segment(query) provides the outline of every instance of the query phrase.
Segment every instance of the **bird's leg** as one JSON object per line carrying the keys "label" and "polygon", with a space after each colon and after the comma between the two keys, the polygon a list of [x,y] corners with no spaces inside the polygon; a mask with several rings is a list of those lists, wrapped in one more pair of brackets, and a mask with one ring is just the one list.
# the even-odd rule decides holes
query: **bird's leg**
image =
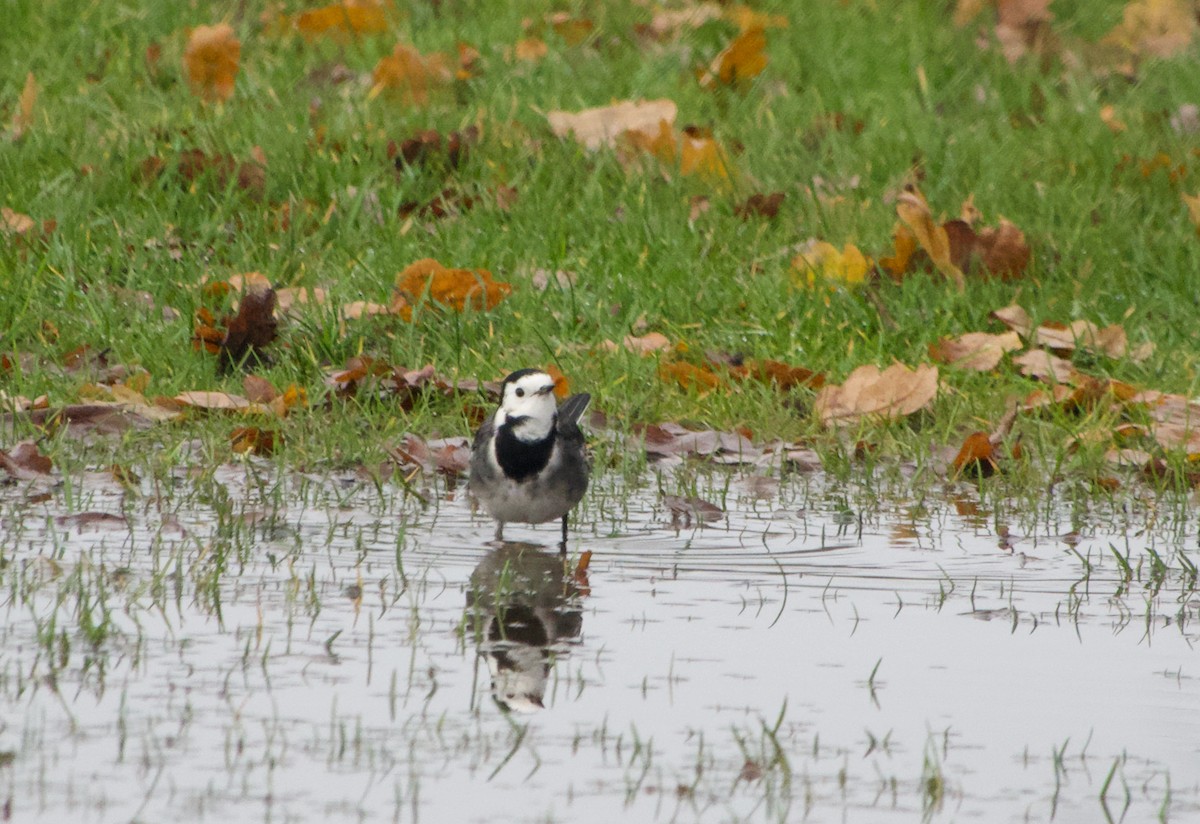
{"label": "bird's leg", "polygon": [[503,540],[503,534],[504,522],[498,519],[495,534],[495,540],[499,542]]}
{"label": "bird's leg", "polygon": [[562,518],[562,539],[560,545],[560,553],[565,556],[567,552],[568,528],[568,517],[565,513]]}

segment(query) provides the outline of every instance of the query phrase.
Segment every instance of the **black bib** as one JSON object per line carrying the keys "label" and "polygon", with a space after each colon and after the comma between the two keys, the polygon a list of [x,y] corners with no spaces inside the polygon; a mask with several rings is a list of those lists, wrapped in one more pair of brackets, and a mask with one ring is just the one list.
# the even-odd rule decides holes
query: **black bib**
{"label": "black bib", "polygon": [[497,460],[506,477],[517,482],[521,482],[535,475],[547,466],[554,446],[555,432],[553,426],[547,437],[539,441],[527,442],[519,440],[512,431],[512,421],[507,421],[497,429],[495,444]]}

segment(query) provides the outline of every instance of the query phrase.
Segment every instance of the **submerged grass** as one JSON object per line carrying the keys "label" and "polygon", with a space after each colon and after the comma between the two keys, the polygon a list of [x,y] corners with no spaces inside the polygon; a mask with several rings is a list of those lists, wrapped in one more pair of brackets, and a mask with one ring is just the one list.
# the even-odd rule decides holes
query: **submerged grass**
{"label": "submerged grass", "polygon": [[[1031,383],[1006,367],[985,376],[944,370],[945,389],[930,413],[902,423],[865,425],[847,439],[821,430],[808,414],[812,393],[748,386],[700,394],[660,380],[655,359],[595,349],[632,332],[660,331],[694,355],[711,350],[802,364],[838,381],[860,364],[920,363],[938,337],[989,328],[988,311],[1015,301],[1041,319],[1124,323],[1134,344],[1151,340],[1158,348],[1145,363],[1111,359],[1088,364],[1092,373],[1183,394],[1197,390],[1194,274],[1200,249],[1179,198],[1197,164],[1197,137],[1169,126],[1169,114],[1200,97],[1200,80],[1189,58],[1143,61],[1133,83],[1057,63],[1047,71],[978,48],[976,29],[950,26],[943,2],[767,5],[791,18],[790,28],[768,30],[769,68],[743,89],[702,90],[690,71],[724,47],[733,27],[714,21],[665,44],[648,43],[635,32],[651,13],[637,3],[573,4],[569,12],[594,21],[594,34],[574,47],[547,29],[548,58],[531,64],[509,57],[527,18],[541,19],[542,4],[460,1],[393,8],[389,34],[338,41],[272,35],[241,5],[50,6],[16,1],[5,10],[9,42],[23,45],[0,53],[0,95],[10,120],[28,71],[39,87],[33,122],[21,141],[0,143],[0,205],[58,225],[44,244],[7,241],[0,250],[0,350],[38,359],[0,374],[4,392],[73,403],[89,378],[60,371],[64,354],[84,345],[151,374],[148,396],[217,387],[240,392],[240,375],[219,376],[213,357],[190,348],[200,280],[259,270],[277,286],[321,286],[338,301],[385,300],[397,271],[420,257],[489,270],[517,285],[512,296],[493,311],[339,323],[331,311],[316,310],[284,324],[265,378],[307,388],[315,404],[282,422],[278,462],[301,467],[377,464],[401,432],[464,433],[471,427],[459,399],[428,398],[405,410],[384,398],[323,402],[323,373],[362,353],[412,367],[432,362],[443,375],[493,379],[518,366],[555,362],[619,424],[673,420],[725,429],[743,425],[761,437],[810,438],[836,473],[848,443],[869,438],[882,462],[920,457],[997,418]],[[888,196],[916,170],[935,212],[950,212],[971,195],[990,223],[1002,215],[1026,231],[1035,262],[1019,283],[973,281],[963,293],[928,275],[880,286],[874,301],[861,290],[796,288],[789,267],[795,244],[813,236],[883,255],[895,215]],[[735,184],[725,186],[650,170],[626,172],[611,153],[592,154],[550,135],[542,113],[660,95],[678,102],[680,123],[699,123],[737,151]],[[364,77],[398,39],[428,53],[468,42],[481,51],[480,69],[422,107],[368,95]],[[141,460],[163,468],[182,459],[182,444],[216,463],[229,457],[229,420],[201,418],[77,450],[59,437],[49,443],[60,466]],[[1103,408],[1081,418],[1022,419],[1018,427],[1033,458],[1009,482],[1032,492],[1063,472],[1084,480],[1099,475],[1103,449],[1068,445],[1070,434],[1111,424]],[[236,94],[223,105],[204,105],[190,93],[180,64],[187,26],[230,20],[244,44]],[[142,162],[194,149],[246,160],[257,147],[268,158],[263,197],[201,179],[187,185],[142,180]],[[480,125],[483,137],[457,171],[435,163],[394,170],[386,146],[430,127],[444,132]],[[507,210],[484,203],[454,218],[401,218],[400,204],[432,197],[450,184],[483,198],[492,186],[512,186],[519,195]],[[1119,20],[1122,3],[1055,3],[1056,31],[1094,41]],[[787,194],[778,218],[742,221],[732,207],[756,191]],[[575,271],[574,285],[531,288],[532,268]],[[1138,165],[1161,154],[1184,171],[1182,178]],[[113,287],[150,293],[157,309],[141,309]],[[1113,105],[1127,128],[1114,134],[1099,114]],[[3,439],[41,434],[18,418]],[[712,199],[709,212],[689,220],[694,195]],[[822,128],[835,115],[862,128]],[[810,196],[821,185],[835,197]]]}

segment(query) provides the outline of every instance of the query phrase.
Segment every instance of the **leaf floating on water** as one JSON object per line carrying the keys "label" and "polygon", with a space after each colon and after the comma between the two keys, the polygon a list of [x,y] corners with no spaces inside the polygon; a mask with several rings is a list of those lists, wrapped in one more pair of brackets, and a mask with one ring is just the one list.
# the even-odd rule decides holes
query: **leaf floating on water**
{"label": "leaf floating on water", "polygon": [[664,504],[672,514],[674,520],[681,518],[689,522],[693,519],[703,522],[711,522],[719,520],[725,516],[724,511],[716,505],[697,497],[684,497],[668,495],[664,495],[662,500]]}
{"label": "leaf floating on water", "polygon": [[0,466],[11,476],[20,480],[30,480],[52,473],[53,465],[50,459],[41,453],[35,441],[23,441],[15,445],[6,452],[0,449]]}

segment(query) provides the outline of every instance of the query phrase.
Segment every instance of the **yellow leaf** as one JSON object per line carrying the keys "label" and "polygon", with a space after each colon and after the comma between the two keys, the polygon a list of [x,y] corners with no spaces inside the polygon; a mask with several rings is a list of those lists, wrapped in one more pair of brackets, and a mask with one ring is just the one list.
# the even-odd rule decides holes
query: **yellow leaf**
{"label": "yellow leaf", "polygon": [[1122,22],[1113,28],[1105,38],[1103,42],[1114,44],[1136,54],[1157,57],[1170,57],[1188,49],[1199,27],[1191,0],[1135,0],[1125,6]]}
{"label": "yellow leaf", "polygon": [[20,140],[32,125],[34,109],[38,95],[38,87],[33,72],[28,72],[19,100],[17,112],[14,114],[11,126],[9,130],[9,138],[15,142]]}
{"label": "yellow leaf", "polygon": [[684,175],[695,175],[712,180],[723,180],[729,177],[728,166],[725,155],[718,143],[713,138],[705,136],[699,137],[684,134],[681,141],[680,152],[680,173]]}
{"label": "yellow leaf", "polygon": [[936,222],[924,197],[914,187],[910,187],[898,197],[896,209],[899,217],[912,231],[921,247],[926,251],[934,265],[945,275],[953,281],[959,289],[965,288],[965,279],[963,273],[952,261],[949,237],[944,227]]}
{"label": "yellow leaf", "polygon": [[1181,197],[1188,209],[1190,218],[1195,226],[1197,235],[1200,235],[1200,194],[1196,195],[1189,195],[1185,193],[1181,193]]}
{"label": "yellow leaf", "polygon": [[714,58],[708,69],[700,78],[701,85],[706,88],[713,88],[718,84],[733,85],[757,76],[764,70],[769,60],[765,53],[766,37],[763,27],[756,27],[744,31]]}
{"label": "yellow leaf", "polygon": [[493,308],[513,290],[510,284],[493,280],[491,272],[487,270],[449,269],[433,259],[427,258],[415,261],[398,274],[396,281],[396,293],[407,301],[415,303],[424,297],[435,304],[461,312],[470,307],[477,310]]}
{"label": "yellow leaf", "polygon": [[233,94],[235,80],[239,67],[241,45],[230,24],[222,23],[215,26],[199,26],[192,30],[184,54],[184,61],[189,83],[194,93],[207,101],[227,101]]}
{"label": "yellow leaf", "polygon": [[820,282],[832,284],[840,283],[849,286],[861,285],[874,262],[851,243],[846,244],[841,250],[826,241],[811,239],[805,243],[800,252],[792,261],[792,267],[805,277],[797,284],[813,288]]}

